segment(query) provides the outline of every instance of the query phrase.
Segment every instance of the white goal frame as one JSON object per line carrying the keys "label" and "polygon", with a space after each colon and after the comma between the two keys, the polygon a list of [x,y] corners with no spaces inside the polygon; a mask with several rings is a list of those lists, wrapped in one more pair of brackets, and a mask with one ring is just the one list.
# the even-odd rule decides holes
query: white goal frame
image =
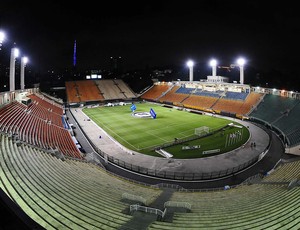
{"label": "white goal frame", "polygon": [[210,128],[206,126],[202,126],[202,127],[195,128],[195,133],[194,134],[199,136],[203,136],[209,133],[210,132]]}

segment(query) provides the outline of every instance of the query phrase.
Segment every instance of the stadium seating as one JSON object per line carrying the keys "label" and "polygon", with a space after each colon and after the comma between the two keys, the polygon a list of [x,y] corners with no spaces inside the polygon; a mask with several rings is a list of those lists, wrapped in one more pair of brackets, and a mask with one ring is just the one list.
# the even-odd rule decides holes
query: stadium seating
{"label": "stadium seating", "polygon": [[165,93],[159,98],[159,102],[163,103],[168,102],[172,103],[174,104],[183,102],[185,99],[189,97],[189,95],[184,93],[176,93],[179,88],[179,86],[174,86],[173,88]]}
{"label": "stadium seating", "polygon": [[164,95],[171,87],[170,85],[166,84],[162,84],[158,85],[154,85],[142,95],[141,96],[142,99],[156,100]]}
{"label": "stadium seating", "polygon": [[285,185],[256,184],[244,185],[224,191],[183,193],[175,192],[170,200],[175,201],[187,202],[193,205],[190,212],[175,212],[172,218],[172,222],[154,222],[149,229],[294,229],[298,229],[300,225],[300,202],[298,198],[300,194],[300,186],[292,190],[288,190]]}
{"label": "stadium seating", "polygon": [[19,140],[48,150],[52,149],[61,151],[64,155],[77,158],[82,158],[80,151],[77,148],[73,141],[69,130],[64,128],[61,119],[61,115],[56,114],[47,110],[40,104],[34,103],[27,107],[27,106],[16,101],[12,102],[0,108],[0,127],[1,131],[11,134],[16,135]]}
{"label": "stadium seating", "polygon": [[249,116],[254,118],[265,122],[271,126],[276,128],[286,135],[289,145],[292,146],[296,145],[300,143],[299,135],[298,135],[300,128],[300,101],[297,99],[288,98],[276,95],[267,94],[269,95],[265,95],[264,100],[258,105],[256,109],[249,114]]}
{"label": "stadium seating", "polygon": [[220,90],[212,91],[204,90],[197,88],[174,85],[172,89],[163,89],[163,87],[167,87],[163,84],[156,84],[140,97],[144,99],[153,100],[162,103],[168,103],[194,109],[206,111],[221,111],[234,114],[243,115],[247,115],[259,101],[263,94],[254,92],[249,93],[224,91]]}
{"label": "stadium seating", "polygon": [[27,95],[28,97],[32,99],[32,101],[36,102],[36,104],[39,104],[41,108],[42,107],[50,111],[59,115],[63,115],[63,107],[62,105],[57,103],[53,100],[51,100],[38,93],[33,93],[35,94],[31,94]]}
{"label": "stadium seating", "polygon": [[79,103],[81,101],[80,98],[76,83],[76,81],[69,81],[65,82],[66,89],[67,99],[69,103]]}
{"label": "stadium seating", "polygon": [[[142,225],[148,227],[140,229],[288,229],[300,229],[300,186],[289,188],[291,182],[300,180],[300,161],[285,163],[265,175],[261,181],[224,188],[213,191],[195,191],[170,189],[169,201],[177,203],[184,202],[191,204],[191,209],[174,208],[167,208],[166,215],[162,219],[156,218],[150,222],[143,222],[144,218],[129,212],[129,205],[135,202],[122,199],[122,195],[126,193],[147,200],[147,204],[158,204],[160,209],[163,205],[161,196],[166,189],[156,189],[152,187],[131,182],[116,176],[93,164],[86,162],[73,142],[69,131],[65,129],[62,120],[63,108],[59,105],[39,94],[29,94],[33,102],[28,107],[20,102],[14,101],[0,107],[0,187],[10,199],[22,208],[24,212],[40,225],[47,229],[138,229]],[[291,145],[296,145],[300,143],[300,122],[299,118],[300,108],[299,100],[271,95],[265,95],[264,100],[260,102],[263,94],[252,92],[248,94],[229,94],[218,97],[200,90],[187,90],[177,86],[165,84],[152,88],[140,97],[163,103],[168,102],[199,110],[206,110],[213,108],[217,111],[226,111],[238,114],[247,114],[251,111],[250,116],[264,121],[278,128],[285,134]],[[112,80],[108,82],[97,82],[93,85],[97,92],[97,98],[92,94],[84,93],[91,85],[74,81],[66,83],[69,102],[86,102],[90,100],[123,99],[134,97],[123,82],[118,80]],[[48,150],[56,148],[66,156],[63,160],[58,158]]]}
{"label": "stadium seating", "polygon": [[135,94],[130,88],[123,80],[119,79],[114,79],[116,80],[113,80],[118,87],[119,87],[121,92],[123,92],[123,93],[125,97],[126,98],[130,99],[131,98],[136,98],[136,95]]}
{"label": "stadium seating", "polygon": [[104,99],[102,93],[95,82],[96,81],[90,80],[82,80],[80,81],[70,81],[65,83],[66,87],[66,91],[69,104],[70,103],[86,102],[93,101],[103,101]]}
{"label": "stadium seating", "polygon": [[123,193],[135,194],[144,198],[150,203],[162,192],[158,189],[150,188],[128,182],[109,174],[101,168],[86,162],[67,159],[63,161],[40,149],[26,145],[27,144],[18,145],[8,136],[1,134],[0,139],[1,146],[0,151],[0,162],[1,188],[32,218],[39,224],[47,229],[63,229],[67,228],[76,229],[117,229],[131,220],[132,216],[123,213],[128,212],[129,204],[121,200]]}
{"label": "stadium seating", "polygon": [[[18,145],[9,136],[1,134],[0,139],[1,146],[0,153],[1,174],[0,186],[29,216],[46,229],[59,229],[63,228],[82,229],[120,229],[132,222],[132,218],[137,218],[128,213],[129,203],[122,200],[122,194],[127,193],[142,197],[152,204],[164,190],[144,186],[120,179],[107,173],[101,168],[89,163],[82,161],[67,159],[63,161],[39,149],[24,144]],[[167,211],[166,218],[149,223],[149,229],[280,229],[300,229],[300,186],[287,190],[287,184],[292,178],[299,177],[300,167],[299,160],[282,166],[278,171],[263,178],[260,183],[239,185],[226,190],[199,192],[193,192],[173,191],[168,201],[192,203],[191,210],[185,211]],[[132,229],[138,229],[138,226],[131,225]],[[286,171],[289,177],[283,176]]]}

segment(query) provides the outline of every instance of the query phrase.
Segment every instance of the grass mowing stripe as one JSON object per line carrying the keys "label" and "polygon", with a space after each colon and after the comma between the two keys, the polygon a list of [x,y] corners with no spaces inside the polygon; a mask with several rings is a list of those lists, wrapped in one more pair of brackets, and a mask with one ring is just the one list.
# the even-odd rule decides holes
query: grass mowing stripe
{"label": "grass mowing stripe", "polygon": [[[154,147],[161,146],[164,144],[173,142],[177,138],[181,139],[193,137],[195,128],[206,126],[211,130],[215,130],[219,128],[223,127],[232,122],[222,118],[215,117],[187,112],[174,109],[166,108],[162,106],[148,103],[136,103],[137,108],[136,112],[149,112],[151,107],[157,114],[157,119],[147,118],[139,118],[132,116],[130,105],[124,106],[89,108],[82,109],[86,114],[114,138],[127,148],[140,151],[142,153],[158,156],[153,150]],[[207,143],[219,142],[226,143],[222,138],[211,137],[206,139],[207,144],[203,144],[201,145],[210,148],[215,146]],[[189,150],[184,152],[185,158],[191,158],[195,157],[195,150],[191,155]],[[178,148],[170,148],[170,150],[175,151],[175,156],[177,151],[182,159],[182,150]]]}
{"label": "grass mowing stripe", "polygon": [[95,121],[98,125],[99,123],[101,127],[105,130],[109,130],[110,133],[112,133],[120,139],[127,143],[129,145],[136,150],[138,150],[135,146],[126,141],[126,139],[125,139],[114,131],[114,130],[110,128],[106,125],[102,123],[97,119],[95,119]]}

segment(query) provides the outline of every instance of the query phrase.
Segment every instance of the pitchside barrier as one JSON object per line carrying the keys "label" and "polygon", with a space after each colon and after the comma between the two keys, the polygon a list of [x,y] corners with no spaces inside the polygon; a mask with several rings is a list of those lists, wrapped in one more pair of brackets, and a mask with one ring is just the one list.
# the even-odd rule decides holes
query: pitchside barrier
{"label": "pitchside barrier", "polygon": [[[103,165],[108,164],[107,162],[117,165],[121,167],[132,171],[138,173],[145,175],[161,178],[167,179],[192,181],[197,180],[203,180],[221,178],[229,175],[233,175],[238,172],[250,166],[259,161],[259,155],[253,158],[246,162],[235,167],[229,168],[225,170],[209,172],[210,173],[201,173],[179,172],[171,172],[153,169],[143,167],[126,162],[114,157],[107,154],[97,147],[89,137],[87,133],[79,126],[78,126],[84,134],[97,153],[104,159],[106,159],[106,163],[103,159]],[[269,143],[264,152],[269,149],[272,138],[271,137]],[[71,113],[74,119],[78,122],[72,112]],[[211,132],[213,133],[217,131]],[[199,138],[201,137],[196,137]]]}
{"label": "pitchside barrier", "polygon": [[[157,170],[155,169],[151,169],[132,164],[119,159],[109,155],[104,152],[95,145],[89,138],[87,134],[82,130],[82,131],[86,136],[90,143],[98,154],[102,157],[106,159],[106,161],[119,166],[125,169],[138,173],[145,175],[166,179],[191,181],[198,180],[203,180],[221,178],[238,172],[252,165],[258,161],[258,156],[242,164],[232,168],[229,168],[225,170],[209,172],[210,173],[199,173],[179,172],[175,172],[161,171],[161,169]],[[104,162],[103,165],[108,164]]]}
{"label": "pitchside barrier", "polygon": [[[187,180],[185,181],[203,180],[221,178],[229,175],[233,175],[238,172],[252,165],[258,161],[258,156],[257,156],[250,160],[242,164],[235,167],[226,169],[227,170],[216,171],[205,173],[199,173],[179,172],[175,172],[163,171],[160,169],[151,169],[132,164],[116,158],[112,156],[107,156],[108,161],[123,168],[130,170],[134,172],[142,174],[159,178],[177,180]],[[96,149],[99,154],[104,156],[105,152],[104,154],[100,149]]]}

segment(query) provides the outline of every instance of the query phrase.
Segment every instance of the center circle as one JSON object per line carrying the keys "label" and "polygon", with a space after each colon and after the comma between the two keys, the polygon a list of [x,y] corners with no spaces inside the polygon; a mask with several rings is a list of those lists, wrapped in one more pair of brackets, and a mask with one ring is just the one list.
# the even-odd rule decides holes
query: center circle
{"label": "center circle", "polygon": [[134,112],[133,111],[132,116],[140,118],[152,118],[151,114],[149,113],[151,112]]}

